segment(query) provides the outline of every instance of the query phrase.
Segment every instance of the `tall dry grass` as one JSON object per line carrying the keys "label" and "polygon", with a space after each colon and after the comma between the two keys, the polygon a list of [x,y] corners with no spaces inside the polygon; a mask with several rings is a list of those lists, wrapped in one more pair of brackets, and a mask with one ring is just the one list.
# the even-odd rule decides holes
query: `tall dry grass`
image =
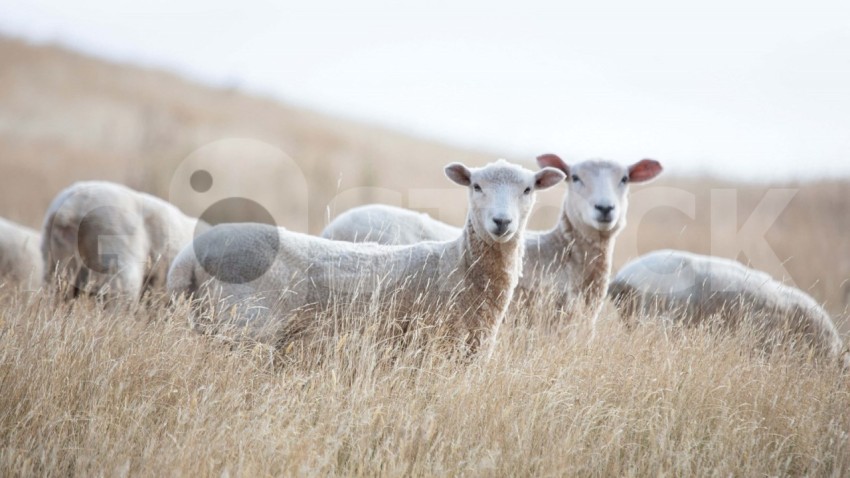
{"label": "tall dry grass", "polygon": [[643,476],[673,475],[762,476],[844,476],[850,471],[850,386],[834,367],[779,352],[766,356],[751,351],[756,344],[746,335],[715,335],[704,329],[678,333],[648,326],[629,332],[610,316],[601,322],[593,339],[586,323],[557,327],[542,305],[512,319],[503,329],[493,359],[468,362],[449,359],[427,347],[399,350],[387,361],[386,345],[369,333],[354,334],[344,328],[314,341],[311,355],[289,354],[281,358],[264,346],[237,346],[190,331],[186,324],[187,309],[157,300],[128,312],[109,311],[86,300],[60,305],[40,295],[29,296],[5,291],[0,296],[0,465],[5,476],[108,475],[274,476],[309,475]]}

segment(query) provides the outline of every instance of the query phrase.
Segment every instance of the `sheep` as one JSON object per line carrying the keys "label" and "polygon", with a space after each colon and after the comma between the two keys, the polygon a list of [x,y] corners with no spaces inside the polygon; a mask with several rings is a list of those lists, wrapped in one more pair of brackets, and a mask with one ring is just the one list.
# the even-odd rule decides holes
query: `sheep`
{"label": "sheep", "polygon": [[163,200],[118,184],[100,181],[76,182],[58,194],[49,207],[44,222],[41,250],[45,266],[45,281],[50,284],[65,286],[66,298],[85,291],[103,298],[116,299],[139,299],[145,291],[156,288],[164,288],[167,271],[171,261],[185,244],[190,242],[196,229],[205,230],[208,226],[202,221],[186,216],[174,206]]}
{"label": "sheep", "polygon": [[555,168],[545,168],[535,173],[500,159],[481,168],[469,168],[457,162],[444,167],[449,180],[468,188],[469,207],[465,226],[454,240],[421,242],[412,245],[396,246],[335,241],[257,224],[215,226],[181,251],[170,268],[168,276],[168,291],[174,296],[208,297],[223,309],[237,312],[235,322],[260,341],[271,340],[282,346],[280,338],[274,338],[275,326],[283,324],[305,311],[325,310],[363,298],[372,303],[393,305],[393,313],[405,318],[413,316],[423,307],[430,311],[445,309],[450,335],[457,337],[471,354],[489,341],[490,351],[517,282],[522,262],[522,236],[535,199],[535,191],[550,188],[564,179],[564,174]]}
{"label": "sheep", "polygon": [[336,217],[321,233],[321,237],[334,240],[345,240],[351,242],[374,242],[390,245],[405,245],[423,241],[439,241],[450,240],[460,235],[460,229],[431,218],[428,214],[380,204],[374,204],[350,209]]}
{"label": "sheep", "polygon": [[656,316],[668,324],[677,322],[687,325],[715,323],[726,329],[738,326],[744,320],[757,331],[765,346],[769,346],[778,334],[789,333],[803,339],[821,353],[837,360],[846,370],[850,365],[850,355],[829,315],[811,296],[796,288],[784,285],[765,273],[745,266],[736,261],[675,250],[658,250],[642,256],[626,264],[612,280],[609,294],[627,325],[632,326],[641,316]]}
{"label": "sheep", "polygon": [[[594,322],[603,305],[611,271],[611,264],[616,235],[625,226],[629,184],[647,182],[655,178],[663,170],[660,163],[650,159],[644,159],[626,167],[612,161],[590,160],[569,166],[555,154],[543,154],[536,159],[541,167],[553,167],[564,172],[568,182],[568,192],[564,199],[559,222],[554,229],[544,232],[528,232],[525,239],[524,268],[517,295],[531,300],[542,288],[555,293],[554,305],[561,313],[572,315],[578,310],[588,313]],[[457,234],[457,229],[424,215],[388,206],[371,205],[351,210],[340,216],[328,225],[322,236],[349,241],[374,241],[387,244],[411,243],[426,239],[445,239]]]}
{"label": "sheep", "polygon": [[39,250],[40,238],[38,232],[18,224],[0,218],[0,284],[5,284],[22,287],[29,290],[36,289],[40,286],[43,273],[43,263]]}

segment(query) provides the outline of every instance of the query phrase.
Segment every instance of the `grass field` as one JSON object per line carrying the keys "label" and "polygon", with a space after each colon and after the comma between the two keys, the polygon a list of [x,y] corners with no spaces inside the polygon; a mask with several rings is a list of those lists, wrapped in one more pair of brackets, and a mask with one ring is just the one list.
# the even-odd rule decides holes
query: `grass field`
{"label": "grass field", "polygon": [[[391,351],[376,337],[353,327],[319,337],[310,351],[278,355],[264,346],[237,346],[189,330],[185,305],[169,305],[163,296],[128,311],[106,310],[84,299],[70,304],[0,286],[0,474],[5,476],[108,475],[268,476],[272,475],[675,476],[846,476],[850,469],[850,382],[833,367],[780,351],[769,355],[755,354],[749,334],[716,335],[707,330],[665,331],[652,325],[626,331],[608,306],[592,339],[588,322],[562,323],[541,303],[508,318],[491,361],[458,362],[426,347]],[[209,198],[191,196],[184,173],[200,165],[212,172],[225,193],[255,198],[283,225],[316,234],[334,213],[356,204],[381,201],[420,208],[456,225],[463,217],[464,192],[448,186],[440,169],[451,160],[483,165],[501,154],[466,151],[370,126],[324,116],[232,90],[204,87],[165,73],[103,62],[58,49],[1,39],[0,48],[0,215],[37,228],[51,197],[74,180],[97,178],[118,181],[173,200],[195,215],[211,204]],[[629,222],[618,243],[614,269],[635,255],[666,246],[739,258],[801,287],[823,304],[846,333],[850,263],[850,179],[780,184],[741,184],[718,178],[683,178],[669,168],[662,180],[634,191]],[[563,189],[543,194],[532,226],[543,229],[553,222]],[[718,216],[736,226],[752,225],[753,235],[715,237]],[[789,188],[793,196],[787,205],[770,191]],[[693,214],[678,209],[691,203]]]}

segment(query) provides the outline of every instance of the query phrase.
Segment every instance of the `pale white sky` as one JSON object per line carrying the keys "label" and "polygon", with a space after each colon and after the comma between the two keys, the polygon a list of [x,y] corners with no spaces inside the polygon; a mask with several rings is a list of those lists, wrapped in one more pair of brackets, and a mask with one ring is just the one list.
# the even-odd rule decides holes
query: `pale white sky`
{"label": "pale white sky", "polygon": [[320,0],[303,2],[247,0],[228,5],[207,0],[147,0],[5,0],[0,7],[0,31],[43,41],[55,41],[109,58],[164,67],[213,83],[235,85],[294,103],[520,159],[550,150],[572,160],[595,156],[629,161],[649,156],[661,160],[672,174],[708,173],[763,180],[850,175],[850,3],[839,1],[716,1],[690,6],[678,1],[606,2],[535,0],[521,2],[461,1]]}

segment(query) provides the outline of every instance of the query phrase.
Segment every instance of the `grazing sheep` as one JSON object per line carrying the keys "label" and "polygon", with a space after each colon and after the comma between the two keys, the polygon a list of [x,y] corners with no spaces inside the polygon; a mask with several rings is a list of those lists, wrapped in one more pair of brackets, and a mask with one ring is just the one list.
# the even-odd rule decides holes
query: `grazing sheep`
{"label": "grazing sheep", "polygon": [[0,284],[5,284],[21,286],[27,289],[35,289],[40,285],[43,274],[43,264],[39,249],[40,238],[38,232],[15,223],[0,218]]}
{"label": "grazing sheep", "polygon": [[[542,288],[556,293],[555,306],[563,312],[572,312],[577,305],[595,318],[601,308],[607,289],[616,234],[625,226],[629,184],[645,182],[654,179],[663,169],[657,161],[645,159],[626,167],[610,161],[590,160],[569,166],[555,154],[546,154],[536,158],[540,167],[553,167],[567,174],[568,192],[564,199],[560,221],[555,228],[547,232],[527,232],[525,240],[524,269],[518,288],[521,295],[529,298]],[[457,229],[424,215],[393,207],[373,205],[350,210],[337,218],[325,230],[322,236],[349,241],[374,241],[387,244],[411,243],[426,239],[445,239],[457,234]]]}
{"label": "grazing sheep", "polygon": [[[84,291],[111,298],[139,299],[145,290],[152,287],[164,287],[168,267],[181,248],[190,242],[199,220],[186,216],[168,202],[115,183],[92,181],[76,183],[62,191],[53,201],[48,210],[43,228],[42,254],[45,266],[45,280],[49,283],[59,282],[71,294],[75,296]],[[200,228],[205,229],[205,224],[201,223]]]}
{"label": "grazing sheep", "polygon": [[357,244],[324,239],[257,224],[215,226],[185,248],[174,261],[168,275],[168,289],[173,295],[196,294],[210,297],[225,310],[239,309],[237,325],[247,327],[261,340],[302,311],[322,310],[364,299],[368,302],[391,305],[394,314],[404,319],[421,312],[445,311],[451,319],[448,325],[473,351],[490,338],[495,337],[516,285],[522,262],[522,237],[535,197],[534,191],[549,188],[565,178],[561,171],[549,167],[535,173],[500,160],[481,168],[470,168],[458,163],[448,165],[444,172],[455,183],[469,188],[469,209],[465,227],[454,240],[445,242],[425,242],[404,246],[388,246],[371,243]]}
{"label": "grazing sheep", "polygon": [[823,353],[838,360],[845,368],[850,367],[850,355],[828,314],[813,298],[798,289],[781,284],[767,274],[744,266],[736,261],[673,250],[658,250],[640,257],[626,264],[612,281],[609,294],[627,324],[633,324],[640,316],[657,316],[669,323],[679,322],[690,326],[714,320],[723,327],[735,327],[745,320],[763,336],[767,344],[776,339],[773,335],[789,332],[803,339]]}

